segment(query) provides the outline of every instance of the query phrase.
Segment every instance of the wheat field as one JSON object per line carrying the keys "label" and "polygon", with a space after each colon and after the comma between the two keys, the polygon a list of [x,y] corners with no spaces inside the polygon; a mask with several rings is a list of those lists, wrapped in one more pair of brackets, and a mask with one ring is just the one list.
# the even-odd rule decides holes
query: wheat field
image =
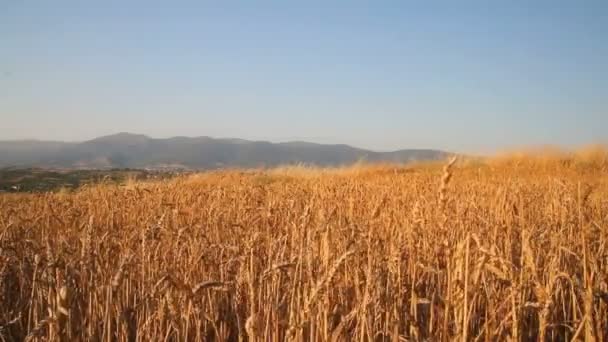
{"label": "wheat field", "polygon": [[88,185],[76,191],[0,195],[0,341],[490,341],[608,341],[608,164],[605,152],[591,156],[513,156],[485,161],[457,161],[413,166],[365,165],[334,169],[287,167],[271,170],[231,170],[208,172],[169,180]]}

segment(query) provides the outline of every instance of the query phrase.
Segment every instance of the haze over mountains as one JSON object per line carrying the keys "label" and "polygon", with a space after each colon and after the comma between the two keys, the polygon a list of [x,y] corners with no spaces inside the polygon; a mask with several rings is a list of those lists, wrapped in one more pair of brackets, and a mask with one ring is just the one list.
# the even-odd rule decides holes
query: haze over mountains
{"label": "haze over mountains", "polygon": [[211,169],[225,167],[255,167],[302,163],[323,166],[333,166],[351,164],[360,160],[375,162],[409,162],[419,160],[433,160],[445,158],[449,153],[437,150],[417,149],[407,149],[390,152],[376,152],[344,145],[330,145],[302,142],[271,143],[264,141],[252,141],[237,139],[218,139],[207,137],[176,137],[165,139],[157,139],[142,135],[127,133],[120,133],[78,143],[50,141],[0,141],[0,167],[84,168],[168,168]]}

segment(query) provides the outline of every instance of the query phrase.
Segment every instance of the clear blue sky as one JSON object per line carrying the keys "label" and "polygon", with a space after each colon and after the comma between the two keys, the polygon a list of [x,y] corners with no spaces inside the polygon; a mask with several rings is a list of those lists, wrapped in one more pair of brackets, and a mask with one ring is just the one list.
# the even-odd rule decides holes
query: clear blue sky
{"label": "clear blue sky", "polygon": [[440,148],[456,151],[476,152],[523,145],[553,144],[570,146],[608,140],[608,1],[418,1],[222,1],[68,1],[0,0],[0,140],[25,138],[79,140],[124,131],[159,137],[204,135],[280,141],[298,139],[330,143],[339,142],[380,150],[411,147]]}

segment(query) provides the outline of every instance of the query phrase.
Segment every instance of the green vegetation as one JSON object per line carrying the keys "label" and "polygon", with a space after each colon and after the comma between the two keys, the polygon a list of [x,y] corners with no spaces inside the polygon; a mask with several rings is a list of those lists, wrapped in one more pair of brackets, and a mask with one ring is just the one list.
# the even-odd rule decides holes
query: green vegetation
{"label": "green vegetation", "polygon": [[112,183],[122,183],[129,179],[137,180],[154,179],[161,179],[170,177],[175,174],[171,172],[152,171],[129,169],[89,170],[55,170],[32,168],[21,169],[17,168],[4,168],[0,170],[0,192],[37,192],[52,191],[60,189],[73,189],[89,183],[99,183],[103,182]]}

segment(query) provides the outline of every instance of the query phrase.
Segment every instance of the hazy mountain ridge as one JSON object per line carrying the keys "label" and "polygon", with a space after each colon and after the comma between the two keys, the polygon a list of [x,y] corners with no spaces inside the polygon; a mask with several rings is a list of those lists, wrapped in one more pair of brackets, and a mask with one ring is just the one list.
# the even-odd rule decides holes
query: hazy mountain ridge
{"label": "hazy mountain ridge", "polygon": [[283,164],[304,163],[325,166],[330,166],[350,164],[359,160],[401,162],[407,162],[417,160],[434,160],[444,158],[450,154],[439,150],[407,149],[390,152],[378,152],[357,148],[342,144],[334,145],[319,144],[299,141],[278,143],[237,139],[218,139],[207,137],[176,137],[164,139],[157,139],[142,135],[126,133],[119,133],[78,143],[49,141],[0,141],[0,167],[10,167],[97,168],[154,168],[169,165],[195,169],[209,169],[223,167],[243,167],[274,166]]}

